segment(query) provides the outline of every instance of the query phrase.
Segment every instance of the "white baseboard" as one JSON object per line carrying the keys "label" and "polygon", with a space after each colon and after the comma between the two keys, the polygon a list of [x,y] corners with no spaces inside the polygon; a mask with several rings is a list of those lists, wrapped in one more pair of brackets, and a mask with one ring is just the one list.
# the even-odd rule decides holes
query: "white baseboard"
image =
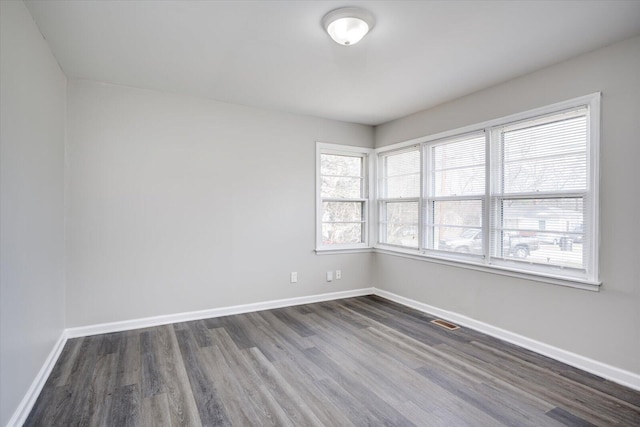
{"label": "white baseboard", "polygon": [[443,319],[450,321],[511,343],[559,361],[636,390],[640,391],[640,374],[634,373],[550,345],[491,325],[454,312],[448,311],[376,288],[374,293],[379,296]]}
{"label": "white baseboard", "polygon": [[204,310],[107,323],[66,329],[62,333],[30,387],[6,427],[22,426],[26,420],[60,355],[67,339],[105,333],[116,332],[180,322],[224,316],[319,302],[374,294],[401,304],[484,333],[533,351],[636,390],[640,390],[640,375],[540,342],[459,314],[435,307],[376,288],[364,288],[354,290],[321,294]]}
{"label": "white baseboard", "polygon": [[64,330],[18,407],[9,421],[6,427],[18,427],[24,424],[62,351],[67,339],[106,333],[117,332],[141,328],[163,325],[172,323],[217,317],[312,303],[361,296],[374,294],[374,288],[364,288],[353,290],[313,295],[219,308],[151,317],[79,327],[71,328]]}
{"label": "white baseboard", "polygon": [[150,327],[180,322],[204,319],[285,307],[346,298],[374,294],[374,288],[362,288],[360,289],[298,297],[247,304],[197,311],[157,316],[137,319],[70,328],[66,329],[67,338],[71,338]]}
{"label": "white baseboard", "polygon": [[22,426],[25,422],[56,363],[62,351],[67,340],[66,331],[63,331],[45,361],[25,395],[7,424],[7,427],[14,427]]}

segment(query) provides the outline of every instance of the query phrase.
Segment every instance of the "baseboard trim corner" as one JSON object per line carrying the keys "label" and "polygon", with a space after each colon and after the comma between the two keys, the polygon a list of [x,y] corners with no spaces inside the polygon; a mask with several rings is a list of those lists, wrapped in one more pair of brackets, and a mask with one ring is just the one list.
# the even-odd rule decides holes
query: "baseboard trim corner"
{"label": "baseboard trim corner", "polygon": [[43,365],[31,384],[29,388],[20,403],[7,423],[7,427],[18,427],[23,425],[26,421],[33,407],[56,363],[62,351],[67,340],[66,332],[64,329],[45,360]]}
{"label": "baseboard trim corner", "polygon": [[261,302],[203,310],[150,317],[76,327],[66,329],[67,338],[74,338],[107,333],[118,332],[135,329],[164,325],[173,323],[205,319],[279,308],[298,305],[374,294],[374,287],[327,293]]}
{"label": "baseboard trim corner", "polygon": [[68,339],[106,333],[116,332],[180,322],[252,312],[312,303],[341,299],[374,294],[374,287],[327,293],[247,304],[211,309],[136,319],[70,328],[65,329],[54,346],[28,390],[9,421],[6,427],[18,427],[23,425],[26,420],[55,365]]}
{"label": "baseboard trim corner", "polygon": [[633,389],[640,391],[640,375],[554,346],[505,330],[457,313],[442,309],[408,298],[381,289],[375,288],[373,294],[420,311],[475,330],[535,352],[561,362]]}

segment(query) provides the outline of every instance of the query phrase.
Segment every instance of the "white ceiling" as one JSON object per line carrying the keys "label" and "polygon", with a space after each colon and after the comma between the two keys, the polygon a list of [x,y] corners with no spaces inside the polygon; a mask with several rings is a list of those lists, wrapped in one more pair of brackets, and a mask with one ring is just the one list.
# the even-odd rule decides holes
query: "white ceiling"
{"label": "white ceiling", "polygon": [[[26,1],[34,18],[65,72],[69,76],[145,88],[189,94],[223,101],[372,125],[376,125],[447,101],[611,43],[640,33],[640,1],[255,1],[47,1]],[[347,47],[334,43],[322,29],[320,21],[325,13],[335,8],[355,5],[366,8],[375,15],[377,23],[372,32],[358,45]]]}

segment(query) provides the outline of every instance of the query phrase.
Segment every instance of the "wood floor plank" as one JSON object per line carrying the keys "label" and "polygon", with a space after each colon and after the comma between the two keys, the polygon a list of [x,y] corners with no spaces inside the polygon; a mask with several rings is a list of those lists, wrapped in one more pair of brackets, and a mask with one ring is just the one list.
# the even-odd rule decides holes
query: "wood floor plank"
{"label": "wood floor plank", "polygon": [[545,367],[541,367],[529,362],[510,355],[498,349],[487,346],[482,343],[474,341],[471,344],[484,350],[484,354],[490,354],[494,360],[511,360],[513,364],[519,366],[518,373],[528,376],[531,380],[535,380],[539,378],[545,378],[544,383],[538,382],[547,386],[554,385],[558,388],[570,391],[573,396],[582,403],[586,403],[596,411],[606,413],[615,413],[617,417],[623,415],[628,422],[640,420],[640,412],[637,406],[627,401],[593,388],[572,379],[566,376],[561,375]]}
{"label": "wood floor plank", "polygon": [[223,403],[227,415],[232,425],[257,425],[259,422],[259,417],[254,411],[253,407],[250,402],[238,380],[237,375],[232,374],[231,370],[218,346],[208,346],[200,348],[197,355],[205,369],[207,369],[214,385],[219,393],[219,397]]}
{"label": "wood floor plank", "polygon": [[288,383],[293,387],[309,408],[320,421],[322,425],[339,425],[345,427],[354,425],[340,410],[337,406],[330,401],[326,400],[323,391],[317,387],[318,381],[308,374],[307,370],[303,368],[297,363],[292,363],[288,361],[279,360],[273,363],[274,365]]}
{"label": "wood floor plank", "polygon": [[56,387],[62,386],[66,385],[71,374],[73,366],[79,355],[82,339],[80,338],[77,338],[68,340],[59,358],[61,363],[57,364],[48,380],[53,380]]}
{"label": "wood floor plank", "polygon": [[323,392],[327,400],[337,407],[344,416],[348,418],[353,425],[361,426],[392,425],[383,417],[379,417],[377,411],[369,410],[368,405],[355,398],[346,390],[330,377],[317,383],[318,388]]}
{"label": "wood floor plank", "polygon": [[[597,396],[592,392],[581,390],[579,384],[572,384],[569,379],[564,380],[550,372],[542,372],[523,362],[518,363],[517,366],[503,363],[495,365],[505,360],[495,355],[491,348],[481,353],[476,351],[473,358],[456,349],[448,347],[446,351],[455,355],[461,359],[465,359],[476,366],[480,366],[495,376],[513,384],[517,384],[519,388],[528,390],[530,394],[552,402],[559,402],[565,407],[598,424],[608,424],[615,423],[616,419],[628,422],[640,419],[640,412],[627,407],[626,403],[622,405]],[[499,370],[495,366],[500,366]]]}
{"label": "wood floor plank", "polygon": [[250,324],[247,320],[245,315],[235,315],[233,316],[228,316],[224,326],[227,331],[234,341],[238,348],[243,349],[247,349],[255,346],[254,342],[250,339],[249,335],[251,334],[252,329]]}
{"label": "wood floor plank", "polygon": [[197,351],[198,347],[190,331],[190,329],[176,331],[176,336],[188,377],[191,385],[191,389],[195,399],[201,421],[204,425],[227,426],[231,425],[218,392],[210,378],[207,378],[207,371],[199,363],[197,356]]}
{"label": "wood floor plank", "polygon": [[366,385],[365,379],[344,368],[333,360],[328,356],[316,348],[311,348],[305,352],[311,360],[319,366],[323,367],[330,375],[332,379],[346,390],[356,399],[361,402],[367,402],[371,411],[380,419],[385,423],[392,425],[400,425],[407,426],[414,425],[389,403],[379,396],[378,393],[385,393],[386,391],[369,387]]}
{"label": "wood floor plank", "polygon": [[302,321],[298,320],[294,315],[285,308],[281,309],[271,310],[270,313],[281,320],[283,324],[285,324],[294,331],[301,337],[307,337],[315,334],[312,329]]}
{"label": "wood floor plank", "polygon": [[[145,398],[142,401],[140,412],[140,421],[142,425],[153,427],[171,427],[172,425],[167,395],[163,393]],[[186,424],[176,424],[176,426],[181,425],[188,425]]]}
{"label": "wood floor plank", "polygon": [[429,323],[433,317],[377,296],[366,296],[222,317],[68,340],[24,426],[251,426],[363,426],[367,425],[420,426],[615,426],[640,426],[640,392],[617,384],[465,327],[451,332]]}
{"label": "wood floor plank", "polygon": [[197,320],[195,321],[187,322],[187,324],[193,334],[196,341],[200,347],[208,347],[212,345],[210,337],[208,328],[205,322],[201,320]]}
{"label": "wood floor plank", "polygon": [[155,349],[154,342],[156,338],[157,330],[141,332],[140,336],[141,365],[142,379],[141,385],[142,397],[145,398],[159,394],[165,391],[163,386],[162,375],[157,359],[158,355]]}
{"label": "wood floor plank", "polygon": [[293,388],[282,376],[273,365],[258,348],[254,347],[243,352],[272,395],[288,416],[291,421],[294,425],[315,426],[321,426],[322,424],[315,414],[311,411],[307,405],[300,397]]}
{"label": "wood floor plank", "polygon": [[[294,348],[300,351],[313,346],[313,343],[307,338],[315,334],[312,327],[308,327],[305,331],[305,336],[301,336],[297,332],[293,335],[290,331],[295,331],[281,316],[277,316],[270,311],[265,311],[258,313],[264,327],[265,328],[272,331],[290,348]],[[297,313],[292,311],[288,313],[288,318],[295,318],[300,315]],[[303,320],[308,323],[308,318]]]}
{"label": "wood floor plank", "polygon": [[195,399],[191,389],[189,380],[182,357],[173,326],[169,325],[165,325],[157,328],[157,339],[155,344],[158,357],[159,370],[163,376],[164,387],[170,419],[172,424],[177,426],[188,425],[200,425],[201,421]]}
{"label": "wood floor plank", "polygon": [[131,427],[141,425],[140,420],[140,400],[141,392],[138,387],[138,384],[132,384],[117,388],[114,393],[107,424],[116,426]]}
{"label": "wood floor plank", "polygon": [[92,391],[91,395],[93,396],[85,406],[84,414],[81,418],[87,418],[89,426],[101,426],[103,422],[109,415],[112,402],[112,395],[115,391],[116,387],[118,358],[118,353],[112,352],[103,355],[99,357],[93,377]]}
{"label": "wood floor plank", "polygon": [[124,332],[123,343],[120,347],[120,354],[118,359],[117,378],[117,385],[121,387],[126,385],[137,384],[141,381],[141,361],[140,338],[140,331],[138,330]]}
{"label": "wood floor plank", "polygon": [[103,334],[101,344],[97,354],[100,356],[119,352],[122,341],[124,334],[121,332],[116,332],[114,333]]}
{"label": "wood floor plank", "polygon": [[250,361],[245,357],[243,352],[235,344],[224,328],[219,328],[210,331],[214,345],[217,345],[231,371],[235,374],[237,380],[243,391],[246,398],[245,403],[252,406],[257,415],[259,416],[261,425],[293,425],[288,416],[269,391],[265,384],[255,371]]}
{"label": "wood floor plank", "polygon": [[[382,400],[395,406],[400,406],[407,401],[412,400],[426,410],[432,412],[448,413],[450,421],[457,419],[453,414],[462,413],[467,417],[486,424],[495,424],[495,420],[491,419],[456,396],[445,391],[430,382],[423,379],[412,369],[403,365],[401,357],[397,360],[391,357],[384,357],[380,350],[385,346],[367,348],[362,341],[347,336],[340,338],[336,334],[324,335],[319,332],[317,340],[319,349],[323,350],[332,360],[340,362],[345,371],[357,374],[357,382],[371,390],[375,390]],[[370,354],[376,354],[376,359],[371,358]],[[380,366],[385,366],[384,370],[380,370]],[[359,336],[366,330],[361,330]]]}
{"label": "wood floor plank", "polygon": [[567,411],[561,408],[557,407],[546,413],[551,418],[558,421],[563,425],[567,426],[584,427],[595,427],[596,425],[589,422],[579,417],[574,415]]}
{"label": "wood floor plank", "polygon": [[93,379],[93,374],[97,363],[98,353],[102,340],[102,336],[98,335],[84,338],[80,349],[80,354],[73,368],[67,385],[58,389],[58,399],[56,411],[53,415],[54,424],[69,424],[73,422],[79,424],[79,419],[87,423],[83,418],[87,405],[91,405],[94,398],[91,386]]}

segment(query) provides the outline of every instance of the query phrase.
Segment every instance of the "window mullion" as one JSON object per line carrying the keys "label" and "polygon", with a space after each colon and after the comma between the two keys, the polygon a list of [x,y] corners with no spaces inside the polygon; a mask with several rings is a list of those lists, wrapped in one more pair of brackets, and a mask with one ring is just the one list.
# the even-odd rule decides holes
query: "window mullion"
{"label": "window mullion", "polygon": [[420,226],[423,231],[422,241],[420,246],[422,250],[427,250],[431,247],[430,243],[432,240],[431,236],[433,231],[428,226],[428,222],[430,221],[429,204],[430,206],[429,196],[431,192],[432,184],[431,171],[432,173],[431,162],[431,149],[429,145],[423,143],[422,148],[422,160],[421,164],[423,173],[422,182],[422,188],[421,195],[423,200],[421,208],[422,217]]}
{"label": "window mullion", "polygon": [[485,193],[483,207],[483,214],[482,223],[484,262],[486,266],[490,263],[491,246],[492,241],[491,236],[491,212],[492,204],[491,202],[492,176],[491,172],[492,168],[492,134],[490,129],[485,129]]}

